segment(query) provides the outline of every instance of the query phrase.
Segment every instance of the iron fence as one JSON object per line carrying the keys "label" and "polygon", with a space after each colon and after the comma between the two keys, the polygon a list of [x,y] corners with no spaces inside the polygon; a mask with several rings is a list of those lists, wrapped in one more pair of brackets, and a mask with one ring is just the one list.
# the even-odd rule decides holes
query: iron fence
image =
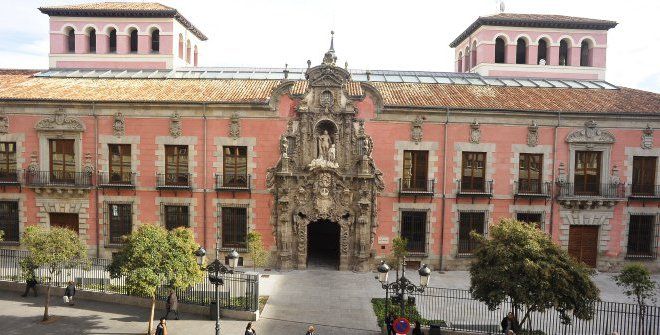
{"label": "iron fence", "polygon": [[460,179],[456,181],[458,185],[457,196],[465,196],[472,197],[476,196],[487,197],[493,197],[493,181],[484,181],[480,183],[469,184]]}
{"label": "iron fence", "polygon": [[[125,277],[111,279],[106,267],[112,262],[108,259],[91,258],[91,267],[87,269],[76,267],[69,269],[62,269],[61,273],[52,279],[52,285],[58,287],[65,287],[69,281],[74,281],[78,289],[83,290],[128,295],[129,291],[125,283]],[[236,273],[224,275],[224,285],[219,287],[220,295],[220,307],[226,309],[256,311],[259,307],[259,275],[250,273]],[[0,249],[0,280],[5,281],[21,282],[25,281],[20,264],[21,260],[28,256],[28,251]],[[203,282],[188,288],[175,290],[179,302],[197,305],[208,306],[215,301],[215,287],[205,277]],[[156,299],[165,301],[168,295],[169,288],[165,283],[157,288]],[[44,267],[34,270],[39,283],[45,283],[49,273]]]}
{"label": "iron fence", "polygon": [[25,180],[27,185],[37,187],[55,187],[62,186],[87,188],[92,187],[92,173],[90,172],[51,171],[30,171],[25,174]]}
{"label": "iron fence", "polygon": [[407,194],[414,195],[434,195],[434,191],[435,179],[418,179],[408,178],[399,178],[399,193],[403,195]]}
{"label": "iron fence", "polygon": [[219,174],[215,174],[215,190],[231,190],[235,191],[238,190],[249,191],[251,188],[251,175],[247,174],[224,174],[226,175]]}
{"label": "iron fence", "polygon": [[558,197],[598,197],[605,198],[620,199],[625,197],[625,185],[621,183],[584,183],[580,184],[570,183],[562,183],[558,185]]}
{"label": "iron fence", "polygon": [[136,184],[135,181],[136,173],[130,172],[125,172],[121,173],[115,172],[98,172],[98,184],[99,188],[134,188]]}
{"label": "iron fence", "polygon": [[193,187],[191,183],[192,179],[192,174],[188,173],[158,173],[157,176],[157,189],[189,189]]}
{"label": "iron fence", "polygon": [[[525,334],[545,335],[592,335],[597,334],[608,335],[615,331],[622,335],[660,335],[660,306],[646,306],[643,322],[640,318],[640,311],[638,305],[634,304],[602,301],[595,304],[595,316],[590,320],[581,320],[573,317],[570,325],[562,324],[558,311],[550,310],[543,312],[531,312],[528,320],[522,326]],[[501,321],[512,308],[511,301],[507,301],[494,311],[490,311],[485,304],[472,298],[469,290],[427,287],[423,293],[416,293],[409,295],[414,298],[416,307],[421,317],[427,320],[431,324],[445,322],[445,327],[453,330],[466,331],[488,334],[501,334]],[[524,315],[524,311],[519,311],[519,320]]]}

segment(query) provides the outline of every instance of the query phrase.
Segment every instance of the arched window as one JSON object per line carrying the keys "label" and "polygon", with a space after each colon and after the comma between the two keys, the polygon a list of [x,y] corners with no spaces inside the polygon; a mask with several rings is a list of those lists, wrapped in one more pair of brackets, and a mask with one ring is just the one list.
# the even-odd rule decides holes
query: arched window
{"label": "arched window", "polygon": [[468,45],[465,49],[464,54],[464,67],[463,72],[469,72],[470,67],[471,67],[469,55],[470,55],[470,50]]}
{"label": "arched window", "polygon": [[89,52],[91,53],[95,53],[96,51],[96,33],[95,29],[91,28],[88,32],[88,38]]}
{"label": "arched window", "polygon": [[580,66],[592,66],[591,61],[591,49],[588,41],[584,39],[581,43],[580,58]]}
{"label": "arched window", "polygon": [[159,51],[159,31],[158,29],[154,29],[151,33],[151,52],[156,53],[160,52]]}
{"label": "arched window", "polygon": [[179,44],[178,51],[178,57],[181,59],[183,59],[184,50],[183,52],[184,46],[183,38],[182,34],[179,34],[179,41],[178,46]]}
{"label": "arched window", "polygon": [[110,53],[116,53],[117,51],[117,34],[116,29],[112,28],[109,32],[109,47],[108,49]]}
{"label": "arched window", "polygon": [[73,28],[68,28],[67,35],[67,51],[70,53],[75,53],[75,32]]}
{"label": "arched window", "polygon": [[477,64],[477,45],[476,41],[474,41],[471,48],[471,59],[470,64],[471,68],[474,68]]}
{"label": "arched window", "polygon": [[138,51],[138,33],[137,29],[131,29],[130,32],[130,52],[133,53],[137,53]]}
{"label": "arched window", "polygon": [[187,40],[186,45],[186,57],[185,59],[186,63],[190,63],[191,57],[191,45],[190,40]]}
{"label": "arched window", "polygon": [[504,63],[505,61],[505,42],[503,38],[499,37],[496,39],[495,48],[495,63]]}
{"label": "arched window", "polygon": [[463,72],[463,53],[461,52],[459,52],[458,58],[458,62],[457,66],[458,72]]}
{"label": "arched window", "polygon": [[520,37],[517,41],[516,54],[516,64],[526,64],[527,62],[526,55],[527,57],[527,44],[525,39],[521,38]]}
{"label": "arched window", "polygon": [[198,66],[198,50],[197,46],[194,46],[194,66]]}
{"label": "arched window", "polygon": [[541,39],[538,43],[538,49],[537,64],[541,64],[543,59],[543,63],[546,64],[548,63],[548,57],[547,59],[548,51],[548,44],[546,40],[545,39]]}
{"label": "arched window", "polygon": [[567,40],[563,38],[560,42],[559,55],[559,65],[562,66],[566,66],[570,65],[569,54],[569,45]]}

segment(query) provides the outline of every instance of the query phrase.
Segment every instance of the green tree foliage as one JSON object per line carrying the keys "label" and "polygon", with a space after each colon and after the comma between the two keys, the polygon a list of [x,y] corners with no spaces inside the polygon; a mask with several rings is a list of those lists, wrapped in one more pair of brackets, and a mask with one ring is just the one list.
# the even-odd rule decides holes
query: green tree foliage
{"label": "green tree foliage", "polygon": [[248,252],[252,260],[253,264],[253,269],[256,270],[256,267],[261,267],[266,265],[268,260],[268,254],[263,244],[261,235],[255,231],[250,231],[247,236],[247,240]]}
{"label": "green tree foliage", "polygon": [[150,297],[152,301],[150,317],[148,323],[148,333],[151,334],[152,330],[157,288],[166,283],[172,288],[176,289],[189,287],[203,280],[204,274],[197,263],[194,253],[198,248],[191,231],[183,228],[179,228],[169,231],[158,225],[143,225],[130,235],[126,237],[125,243],[122,248],[113,258],[108,270],[113,278],[125,277],[127,287],[130,295]]}
{"label": "green tree foliage", "polygon": [[408,242],[406,238],[399,236],[392,239],[392,248],[391,253],[386,262],[390,265],[391,268],[397,270],[397,276],[398,278],[398,273],[402,259],[408,255],[407,246]]}
{"label": "green tree foliage", "polygon": [[29,256],[21,263],[24,272],[34,276],[33,270],[40,267],[45,268],[48,272],[48,276],[44,278],[47,288],[47,293],[45,299],[45,304],[43,321],[47,321],[50,317],[48,312],[50,301],[50,295],[52,278],[60,275],[63,270],[79,266],[83,268],[88,268],[90,263],[87,257],[87,250],[85,244],[74,231],[65,228],[53,227],[49,229],[37,226],[30,226],[26,230],[23,241],[29,252]]}
{"label": "green tree foliage", "polygon": [[475,252],[475,259],[470,268],[471,280],[470,290],[474,298],[485,303],[493,311],[510,297],[513,304],[515,315],[523,307],[525,312],[520,324],[525,322],[530,312],[547,310],[554,307],[559,313],[563,323],[570,324],[571,320],[569,313],[580,319],[590,320],[595,314],[595,304],[599,299],[599,290],[590,278],[594,274],[593,270],[576,261],[550,239],[550,237],[532,225],[510,219],[502,219],[499,224],[492,226],[489,239],[473,232],[471,236],[479,241],[480,245]]}
{"label": "green tree foliage", "polygon": [[656,287],[656,283],[652,280],[650,272],[646,267],[641,264],[633,263],[625,266],[619,275],[612,276],[617,285],[624,288],[624,292],[627,296],[635,298],[639,307],[640,313],[639,312],[640,323],[639,334],[643,334],[644,330],[644,320],[647,304],[647,300],[655,301]]}
{"label": "green tree foliage", "polygon": [[3,241],[4,231],[2,230],[0,230],[0,241]]}

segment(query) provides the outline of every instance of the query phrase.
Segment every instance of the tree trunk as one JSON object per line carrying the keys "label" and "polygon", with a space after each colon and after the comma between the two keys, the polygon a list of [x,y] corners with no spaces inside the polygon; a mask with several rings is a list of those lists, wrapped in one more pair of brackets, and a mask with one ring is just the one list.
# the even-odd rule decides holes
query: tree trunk
{"label": "tree trunk", "polygon": [[156,301],[155,299],[155,295],[156,294],[152,295],[152,301],[151,306],[150,317],[148,323],[148,328],[147,335],[153,334],[152,333],[153,321],[155,309],[155,305]]}
{"label": "tree trunk", "polygon": [[44,315],[42,321],[47,321],[49,320],[49,316],[48,309],[49,309],[50,297],[51,286],[50,279],[47,284],[47,288],[45,300],[45,304]]}

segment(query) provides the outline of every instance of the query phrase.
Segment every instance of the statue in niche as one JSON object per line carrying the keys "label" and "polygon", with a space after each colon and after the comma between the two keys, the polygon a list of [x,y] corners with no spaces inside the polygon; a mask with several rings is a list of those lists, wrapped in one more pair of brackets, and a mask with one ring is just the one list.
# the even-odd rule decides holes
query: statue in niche
{"label": "statue in niche", "polygon": [[336,149],[335,145],[332,140],[332,138],[329,134],[327,130],[323,130],[323,132],[317,138],[317,142],[318,154],[317,158],[312,161],[309,165],[309,169],[320,168],[338,168],[338,164],[335,162],[336,158]]}
{"label": "statue in niche", "polygon": [[328,151],[328,161],[331,162],[335,162],[336,158],[336,148],[334,142],[330,147]]}
{"label": "statue in niche", "polygon": [[285,137],[287,136],[281,136],[281,142],[280,140],[281,148],[281,157],[286,159],[287,157],[288,159],[288,146],[289,148],[288,139]]}
{"label": "statue in niche", "polygon": [[328,158],[328,154],[331,144],[331,140],[329,135],[328,134],[327,130],[324,130],[322,134],[318,138],[319,156],[318,158],[326,159]]}

